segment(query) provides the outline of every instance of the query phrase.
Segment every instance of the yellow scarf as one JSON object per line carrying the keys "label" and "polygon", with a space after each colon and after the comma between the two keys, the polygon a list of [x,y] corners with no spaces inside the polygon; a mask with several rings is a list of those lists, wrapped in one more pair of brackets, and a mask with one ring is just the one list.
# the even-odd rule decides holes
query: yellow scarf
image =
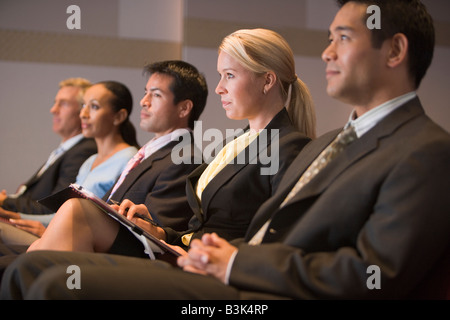
{"label": "yellow scarf", "polygon": [[[200,199],[203,191],[211,180],[228,164],[254,140],[259,134],[259,132],[253,131],[248,131],[227,144],[222,149],[209,165],[207,167],[200,177],[197,183],[196,192],[198,199]],[[182,236],[182,241],[184,245],[189,246],[193,233],[189,233]]]}
{"label": "yellow scarf", "polygon": [[200,199],[203,191],[211,180],[228,164],[256,138],[259,134],[259,132],[254,131],[250,131],[243,134],[227,144],[218,154],[205,170],[200,177],[197,184],[196,192],[198,199]]}

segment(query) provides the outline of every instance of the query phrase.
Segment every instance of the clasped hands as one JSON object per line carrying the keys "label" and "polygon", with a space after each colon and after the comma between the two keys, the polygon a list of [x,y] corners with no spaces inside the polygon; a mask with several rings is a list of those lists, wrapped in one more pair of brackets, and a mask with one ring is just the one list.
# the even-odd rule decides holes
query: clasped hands
{"label": "clasped hands", "polygon": [[[226,284],[226,273],[230,259],[237,248],[224,239],[219,237],[216,233],[212,233],[203,235],[202,239],[192,239],[188,253],[182,247],[170,245],[175,250],[181,254],[177,261],[179,267],[186,271],[194,273],[213,276]],[[117,211],[144,229],[163,241],[167,240],[165,232],[162,228],[140,218],[138,216],[147,218],[147,220],[152,218],[147,208],[144,204],[136,205],[130,200],[125,200],[119,205],[110,205]]]}
{"label": "clasped hands", "polygon": [[231,257],[237,249],[237,248],[224,239],[219,237],[215,232],[210,234],[204,234],[201,239],[196,239],[192,240],[188,253],[178,258],[178,265],[186,271],[206,275],[212,275],[224,283],[227,281],[226,276],[228,265]]}

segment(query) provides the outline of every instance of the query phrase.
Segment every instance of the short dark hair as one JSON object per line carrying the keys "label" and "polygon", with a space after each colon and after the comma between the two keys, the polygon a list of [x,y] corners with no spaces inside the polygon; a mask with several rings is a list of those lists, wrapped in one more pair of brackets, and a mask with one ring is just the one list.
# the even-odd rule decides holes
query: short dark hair
{"label": "short dark hair", "polygon": [[194,122],[198,120],[206,104],[208,93],[207,83],[204,75],[199,72],[196,67],[186,62],[179,60],[170,60],[166,61],[161,61],[144,66],[144,74],[150,77],[154,73],[169,75],[174,79],[170,87],[171,92],[174,94],[174,105],[185,100],[191,100],[193,104],[193,107],[190,114],[188,124],[192,130],[194,127]]}
{"label": "short dark hair", "polygon": [[407,37],[409,45],[408,54],[409,58],[408,65],[410,74],[414,79],[416,89],[418,88],[430,65],[433,57],[435,42],[435,32],[432,18],[428,12],[424,4],[419,0],[336,0],[340,7],[349,2],[371,5],[377,5],[381,11],[381,29],[372,29],[372,43],[375,48],[380,48],[383,42],[398,33],[402,33]]}

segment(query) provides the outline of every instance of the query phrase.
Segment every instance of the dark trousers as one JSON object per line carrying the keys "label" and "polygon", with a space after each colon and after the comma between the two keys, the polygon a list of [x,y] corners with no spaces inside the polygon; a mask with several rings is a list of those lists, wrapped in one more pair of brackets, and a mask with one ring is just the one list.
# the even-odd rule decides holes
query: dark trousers
{"label": "dark trousers", "polygon": [[[48,251],[36,251],[21,255],[6,269],[1,285],[1,299],[159,299],[164,300],[187,299],[223,299],[232,300],[239,299],[239,291],[225,284],[212,277],[189,273],[162,261],[107,254]],[[69,267],[74,265],[79,267],[79,288],[69,288],[68,283],[75,274]]]}

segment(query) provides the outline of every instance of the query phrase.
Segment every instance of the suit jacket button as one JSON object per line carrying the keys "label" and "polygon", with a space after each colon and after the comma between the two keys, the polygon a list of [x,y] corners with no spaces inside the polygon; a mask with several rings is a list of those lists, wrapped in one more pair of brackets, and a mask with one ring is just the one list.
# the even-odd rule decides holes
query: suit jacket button
{"label": "suit jacket button", "polygon": [[274,234],[277,232],[275,229],[271,228],[269,229],[269,233]]}

